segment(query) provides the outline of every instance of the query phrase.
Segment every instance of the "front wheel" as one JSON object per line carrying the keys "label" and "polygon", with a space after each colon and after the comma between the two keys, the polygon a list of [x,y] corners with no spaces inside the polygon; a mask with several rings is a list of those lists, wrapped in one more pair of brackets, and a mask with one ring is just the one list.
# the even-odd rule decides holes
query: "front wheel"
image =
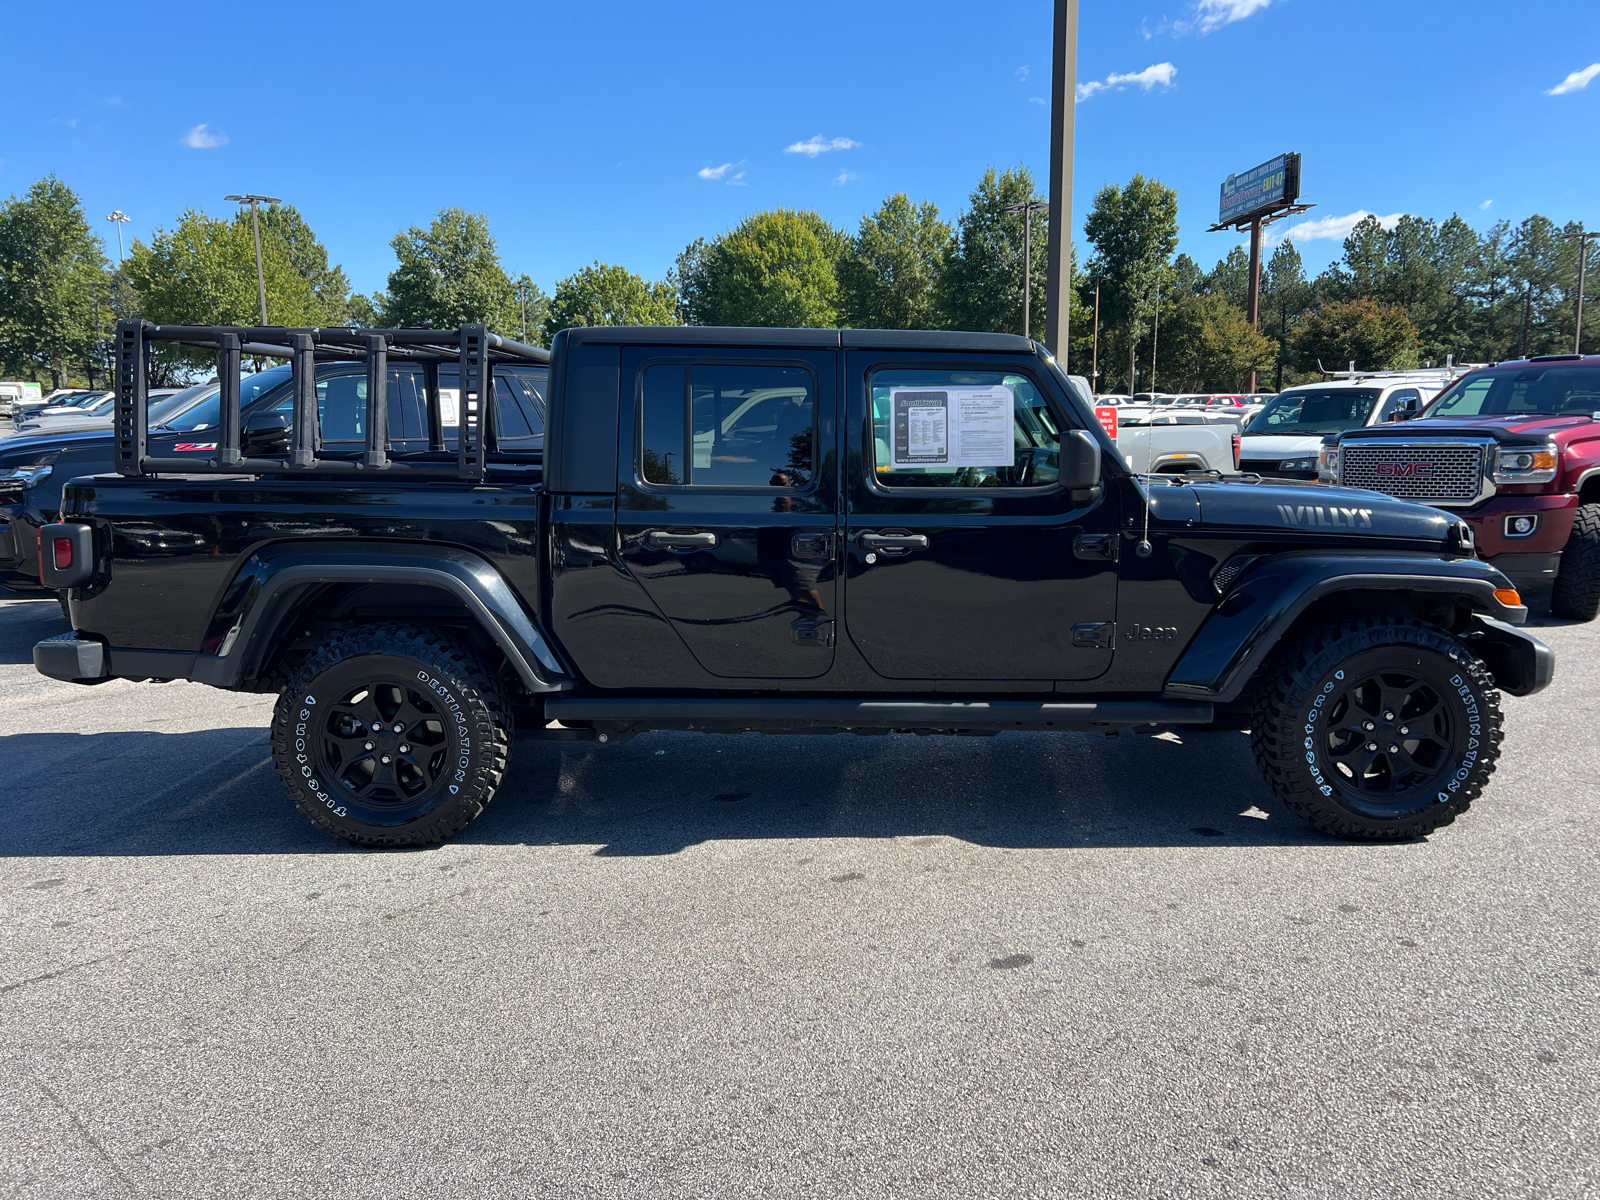
{"label": "front wheel", "polygon": [[1335,622],[1309,631],[1279,651],[1254,702],[1252,745],[1261,773],[1280,799],[1292,810],[1328,834],[1364,840],[1400,840],[1426,835],[1465,812],[1492,774],[1503,734],[1498,692],[1490,672],[1462,641],[1445,631],[1410,619],[1376,616]]}
{"label": "front wheel", "polygon": [[471,653],[433,629],[399,624],[360,626],[332,636],[314,651],[279,695],[271,730],[272,756],[295,806],[315,825],[360,845],[402,847],[432,844],[456,833],[484,810],[504,774],[510,723],[499,687]]}
{"label": "front wheel", "polygon": [[1552,611],[1555,616],[1582,621],[1592,621],[1600,612],[1600,504],[1584,504],[1579,507],[1571,534],[1563,552],[1552,596]]}

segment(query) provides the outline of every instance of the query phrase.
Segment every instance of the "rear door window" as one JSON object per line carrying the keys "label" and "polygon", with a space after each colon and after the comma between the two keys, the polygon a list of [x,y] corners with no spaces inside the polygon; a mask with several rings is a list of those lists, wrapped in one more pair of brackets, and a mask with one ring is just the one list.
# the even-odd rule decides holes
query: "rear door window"
{"label": "rear door window", "polygon": [[807,368],[758,364],[662,364],[646,369],[642,389],[639,478],[649,485],[668,486],[808,489],[814,479],[815,378]]}

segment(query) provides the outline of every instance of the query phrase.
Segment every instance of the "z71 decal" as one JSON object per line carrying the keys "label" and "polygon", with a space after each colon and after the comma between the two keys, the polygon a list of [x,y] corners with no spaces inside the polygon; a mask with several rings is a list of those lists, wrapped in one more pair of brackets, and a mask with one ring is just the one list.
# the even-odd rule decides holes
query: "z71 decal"
{"label": "z71 decal", "polygon": [[1350,508],[1316,505],[1280,505],[1276,506],[1283,522],[1289,525],[1313,527],[1357,528],[1372,529],[1372,510],[1365,508]]}
{"label": "z71 decal", "polygon": [[206,443],[196,442],[180,442],[175,444],[173,448],[175,452],[192,452],[216,450],[219,443],[211,442]]}

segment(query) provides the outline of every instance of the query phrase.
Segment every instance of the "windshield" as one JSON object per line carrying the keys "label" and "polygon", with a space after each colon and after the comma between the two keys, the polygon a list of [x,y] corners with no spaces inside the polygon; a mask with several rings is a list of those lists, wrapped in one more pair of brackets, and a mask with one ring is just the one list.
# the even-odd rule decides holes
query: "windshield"
{"label": "windshield", "polygon": [[1337,388],[1333,389],[1307,388],[1278,394],[1250,423],[1243,431],[1245,435],[1328,435],[1364,425],[1380,394],[1380,389]]}
{"label": "windshield", "polygon": [[148,424],[153,428],[165,425],[172,419],[219,390],[215,383],[195,384],[186,389],[150,401],[148,408]]}
{"label": "windshield", "polygon": [[[159,424],[166,429],[178,432],[199,432],[217,425],[220,420],[220,391],[215,384],[211,384],[209,395],[196,404],[188,391],[170,399],[167,404],[189,395],[188,403],[193,405],[187,411],[177,408]],[[240,403],[242,411],[266,392],[292,379],[291,366],[283,365],[240,379]],[[153,428],[156,423],[155,409],[152,405],[151,423]]]}
{"label": "windshield", "polygon": [[1564,414],[1587,415],[1600,410],[1600,371],[1593,367],[1539,365],[1516,370],[1499,370],[1470,374],[1457,381],[1418,416],[1426,418],[1531,414],[1558,415]]}

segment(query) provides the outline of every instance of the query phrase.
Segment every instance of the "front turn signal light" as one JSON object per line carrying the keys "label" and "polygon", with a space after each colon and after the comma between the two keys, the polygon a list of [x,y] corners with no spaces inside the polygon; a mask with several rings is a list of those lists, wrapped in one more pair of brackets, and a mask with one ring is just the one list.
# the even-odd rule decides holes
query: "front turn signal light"
{"label": "front turn signal light", "polygon": [[1508,607],[1520,607],[1522,602],[1519,592],[1513,588],[1495,589],[1494,595],[1499,602]]}

